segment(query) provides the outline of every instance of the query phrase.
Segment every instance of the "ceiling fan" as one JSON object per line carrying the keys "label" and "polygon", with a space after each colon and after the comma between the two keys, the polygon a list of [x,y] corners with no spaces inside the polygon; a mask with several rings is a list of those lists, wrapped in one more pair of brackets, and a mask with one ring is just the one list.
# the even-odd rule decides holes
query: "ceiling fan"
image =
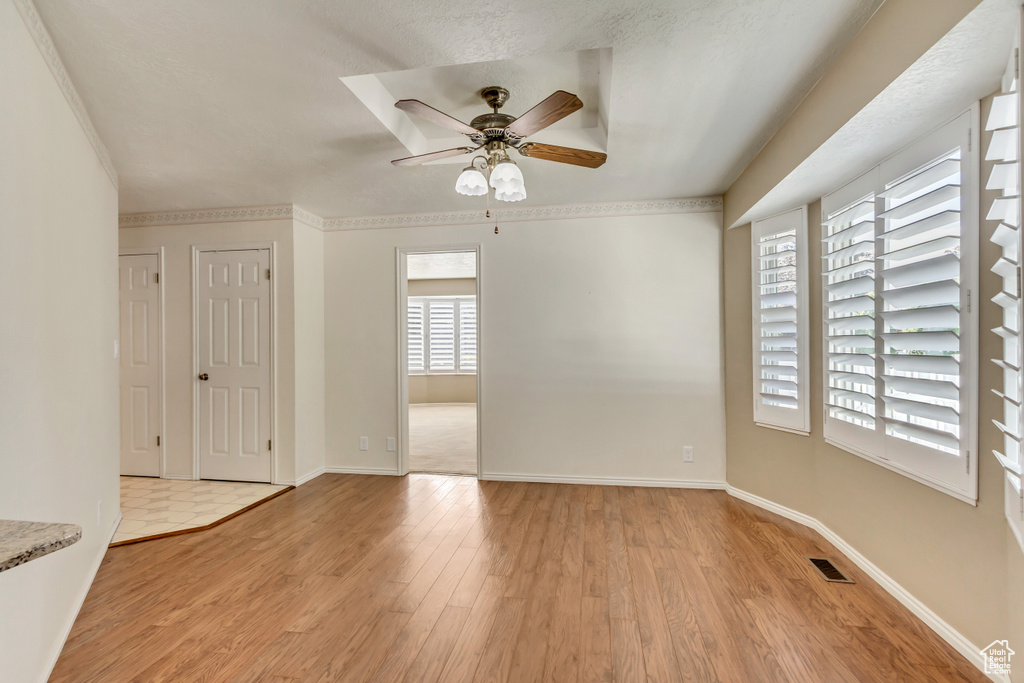
{"label": "ceiling fan", "polygon": [[[484,149],[486,156],[477,157],[463,172],[455,187],[460,194],[478,195],[487,194],[487,182],[482,172],[488,171],[490,176],[489,185],[496,189],[496,198],[505,201],[517,201],[526,197],[522,174],[508,155],[508,148],[516,149],[523,156],[597,169],[606,161],[607,155],[603,153],[535,142],[525,142],[526,138],[582,108],[584,103],[575,95],[561,90],[557,91],[518,118],[498,111],[509,98],[509,90],[494,85],[482,90],[480,95],[494,111],[475,117],[468,125],[418,100],[400,100],[394,105],[409,114],[419,116],[436,124],[466,135],[475,146],[465,146],[393,160],[392,165],[409,166],[470,153]],[[476,166],[479,159],[485,166]]]}

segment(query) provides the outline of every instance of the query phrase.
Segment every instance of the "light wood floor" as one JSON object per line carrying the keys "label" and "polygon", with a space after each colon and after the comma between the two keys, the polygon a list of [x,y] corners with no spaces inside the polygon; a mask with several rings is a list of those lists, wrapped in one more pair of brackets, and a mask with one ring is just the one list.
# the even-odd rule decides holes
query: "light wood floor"
{"label": "light wood floor", "polygon": [[[484,482],[462,477],[324,475],[210,531],[110,549],[51,678],[55,681],[448,681],[849,681],[985,681],[981,674],[815,533],[715,491]],[[825,583],[806,562],[804,555],[826,555],[859,582],[855,585]]]}
{"label": "light wood floor", "polygon": [[452,405],[426,405],[410,404],[409,409],[409,464],[411,471],[454,474],[477,474],[477,459],[476,404]]}

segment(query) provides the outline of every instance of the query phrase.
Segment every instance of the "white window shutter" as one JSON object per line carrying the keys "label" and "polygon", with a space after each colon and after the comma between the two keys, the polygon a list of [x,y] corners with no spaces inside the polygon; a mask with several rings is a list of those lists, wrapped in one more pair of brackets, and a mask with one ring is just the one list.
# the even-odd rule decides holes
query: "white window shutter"
{"label": "white window shutter", "polygon": [[476,302],[474,297],[469,299],[460,299],[458,303],[459,311],[459,373],[474,373],[477,369],[477,335]]}
{"label": "white window shutter", "polygon": [[1002,435],[1002,448],[992,451],[1005,470],[1005,515],[1020,545],[1024,550],[1024,493],[1020,484],[1024,459],[1021,443],[1024,430],[1022,415],[1022,360],[1021,256],[1020,216],[1021,212],[1021,179],[1020,140],[1021,118],[1020,85],[1020,34],[1019,30],[1002,80],[1001,93],[995,97],[984,128],[992,134],[984,158],[993,165],[985,188],[999,193],[987,209],[986,219],[996,224],[990,240],[1001,249],[1000,257],[991,269],[1001,280],[1001,289],[992,300],[1002,311],[1002,323],[992,330],[1002,341],[1001,352],[993,361],[1002,371],[1002,386],[992,391],[1002,400],[1001,418],[992,420]]}
{"label": "white window shutter", "polygon": [[810,431],[808,384],[807,251],[807,206],[752,223],[752,260],[754,399],[754,422],[760,425],[806,434]]}
{"label": "white window shutter", "polygon": [[407,323],[408,327],[408,370],[410,374],[422,374],[425,370],[425,320],[424,311],[425,305],[423,301],[410,299],[408,305]]}
{"label": "white window shutter", "polygon": [[826,437],[828,433],[828,421],[835,420],[852,426],[844,429],[853,433],[852,440],[857,440],[857,427],[874,431],[876,414],[875,281],[875,202],[873,193],[858,198],[827,215],[823,225],[823,294],[825,327],[824,358],[826,418]]}
{"label": "white window shutter", "polygon": [[456,304],[454,300],[432,299],[427,302],[427,312],[429,323],[429,372],[436,373],[455,372],[456,366],[456,319],[455,312]]}
{"label": "white window shutter", "polygon": [[[976,130],[977,107],[901,150],[864,176],[822,199],[823,306],[824,310],[825,440],[967,502],[977,501],[977,304],[970,299],[977,290],[977,150],[972,148],[972,131]],[[1012,183],[1014,174],[1004,169],[998,179]]]}

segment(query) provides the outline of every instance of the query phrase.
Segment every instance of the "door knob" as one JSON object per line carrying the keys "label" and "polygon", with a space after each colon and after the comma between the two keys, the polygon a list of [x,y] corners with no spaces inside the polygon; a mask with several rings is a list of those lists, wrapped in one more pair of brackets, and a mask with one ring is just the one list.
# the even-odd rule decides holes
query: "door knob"
{"label": "door knob", "polygon": [[209,379],[209,375],[205,372],[198,375],[198,379],[202,381],[206,381]]}

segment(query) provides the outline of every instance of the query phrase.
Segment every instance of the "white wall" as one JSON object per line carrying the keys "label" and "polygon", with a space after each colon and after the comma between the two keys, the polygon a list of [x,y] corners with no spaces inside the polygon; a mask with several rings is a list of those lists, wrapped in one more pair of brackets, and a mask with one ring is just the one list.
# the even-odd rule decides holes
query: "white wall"
{"label": "white wall", "polygon": [[0,518],[74,523],[83,526],[83,539],[73,546],[0,574],[0,679],[19,683],[45,680],[108,544],[119,510],[118,364],[112,352],[118,335],[117,244],[117,192],[11,1],[0,1],[0,321]]}
{"label": "white wall", "polygon": [[299,222],[294,223],[295,291],[295,459],[296,481],[302,481],[315,473],[321,472],[325,465],[324,342],[324,281],[323,232]]}
{"label": "white wall", "polygon": [[276,326],[275,349],[276,426],[274,436],[276,455],[276,482],[293,483],[296,472],[296,315],[294,274],[293,221],[289,219],[186,225],[131,227],[119,230],[121,248],[164,247],[164,270],[161,276],[164,298],[165,344],[166,446],[166,475],[192,479],[194,451],[193,438],[194,402],[192,280],[192,246],[273,242],[277,248],[273,283]]}
{"label": "white wall", "polygon": [[[720,329],[721,213],[513,222],[494,235],[492,225],[367,230],[325,233],[327,465],[336,468],[396,472],[396,455],[385,450],[385,437],[398,435],[395,247],[481,243],[480,354],[484,477],[501,477],[720,482],[725,478],[724,408]],[[683,463],[682,446],[695,446],[696,462]],[[370,437],[370,451],[358,451],[358,438]]]}

